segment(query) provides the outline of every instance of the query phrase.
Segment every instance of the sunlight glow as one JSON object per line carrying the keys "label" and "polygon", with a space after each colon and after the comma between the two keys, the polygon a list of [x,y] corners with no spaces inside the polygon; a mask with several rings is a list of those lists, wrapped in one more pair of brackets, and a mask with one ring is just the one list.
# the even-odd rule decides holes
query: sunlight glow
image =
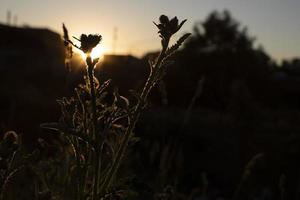
{"label": "sunlight glow", "polygon": [[[104,57],[103,55],[107,52],[107,48],[104,46],[102,45],[104,44],[100,44],[98,45],[92,50],[91,55],[92,59],[98,58],[103,59]],[[81,56],[84,59],[82,60],[86,60],[87,55],[81,51],[80,50],[76,50]]]}
{"label": "sunlight glow", "polygon": [[98,45],[92,50],[91,55],[92,59],[98,58],[103,59],[105,52],[106,54],[107,49],[101,44]]}

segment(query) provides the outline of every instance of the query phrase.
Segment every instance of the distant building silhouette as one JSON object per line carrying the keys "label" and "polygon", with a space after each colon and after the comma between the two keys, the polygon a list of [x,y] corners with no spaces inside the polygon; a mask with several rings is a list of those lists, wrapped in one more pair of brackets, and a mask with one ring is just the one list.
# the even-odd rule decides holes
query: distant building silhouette
{"label": "distant building silhouette", "polygon": [[56,118],[55,110],[57,97],[62,96],[66,74],[64,64],[64,55],[65,57],[64,47],[60,35],[45,29],[19,28],[4,25],[0,25],[0,114],[0,127],[5,130],[10,129],[20,129],[21,132],[31,132],[30,134],[36,133],[40,122]]}

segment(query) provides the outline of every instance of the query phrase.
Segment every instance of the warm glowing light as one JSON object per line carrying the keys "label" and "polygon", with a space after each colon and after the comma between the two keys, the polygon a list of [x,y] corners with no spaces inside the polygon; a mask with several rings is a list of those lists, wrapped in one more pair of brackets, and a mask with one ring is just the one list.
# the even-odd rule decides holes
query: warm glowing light
{"label": "warm glowing light", "polygon": [[106,52],[106,48],[101,44],[98,45],[92,50],[91,55],[92,59],[99,58],[103,58],[104,53]]}
{"label": "warm glowing light", "polygon": [[[92,59],[98,58],[103,59],[103,55],[107,52],[107,49],[101,44],[98,45],[92,50],[91,55]],[[87,56],[85,53],[80,50],[76,51],[81,55],[81,57],[85,60]]]}
{"label": "warm glowing light", "polygon": [[77,52],[80,54],[84,61],[86,60],[87,55],[83,52],[80,50],[76,49],[76,53]]}

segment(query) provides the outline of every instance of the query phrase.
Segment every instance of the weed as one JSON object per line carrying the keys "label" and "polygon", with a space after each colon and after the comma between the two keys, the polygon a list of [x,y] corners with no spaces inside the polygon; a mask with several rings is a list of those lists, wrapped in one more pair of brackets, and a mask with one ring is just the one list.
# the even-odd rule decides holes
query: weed
{"label": "weed", "polygon": [[[136,100],[134,103],[129,101],[126,97],[120,95],[117,88],[111,93],[108,88],[112,85],[110,80],[100,85],[98,80],[94,75],[94,68],[100,59],[92,59],[90,54],[93,48],[99,44],[102,38],[100,35],[88,35],[82,34],[80,39],[74,38],[82,44],[79,46],[75,45],[69,37],[67,28],[63,25],[65,45],[72,56],[72,46],[81,50],[87,55],[86,60],[86,71],[85,84],[79,85],[75,90],[75,96],[70,98],[64,98],[58,101],[61,108],[62,115],[58,123],[49,123],[40,125],[43,128],[58,131],[67,145],[63,146],[65,155],[61,160],[63,167],[57,170],[57,174],[64,174],[57,179],[73,188],[74,192],[68,198],[80,200],[85,199],[90,199],[95,200],[112,198],[116,193],[122,193],[116,189],[115,184],[118,180],[118,170],[123,161],[131,141],[135,139],[133,131],[142,111],[146,104],[150,92],[161,80],[165,75],[167,66],[172,62],[172,58],[174,54],[185,40],[189,37],[189,33],[182,36],[173,46],[169,47],[170,38],[182,27],[186,20],[179,23],[177,17],[170,19],[163,14],[159,19],[159,23],[154,23],[159,30],[158,32],[161,39],[162,50],[156,60],[150,60],[150,73],[141,92],[131,92]],[[61,191],[52,191],[55,196],[63,196],[67,192]]]}

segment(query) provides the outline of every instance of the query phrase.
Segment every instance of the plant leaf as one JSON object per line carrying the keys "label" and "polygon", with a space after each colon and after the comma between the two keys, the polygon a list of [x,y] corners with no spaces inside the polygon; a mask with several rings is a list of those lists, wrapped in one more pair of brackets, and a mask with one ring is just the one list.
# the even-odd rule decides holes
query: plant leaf
{"label": "plant leaf", "polygon": [[167,50],[166,55],[169,56],[175,52],[183,43],[191,34],[192,33],[187,33],[185,34],[179,38],[175,44]]}
{"label": "plant leaf", "polygon": [[49,123],[42,123],[40,126],[40,128],[48,130],[56,131],[58,132],[62,131],[62,127],[59,123],[53,122]]}

